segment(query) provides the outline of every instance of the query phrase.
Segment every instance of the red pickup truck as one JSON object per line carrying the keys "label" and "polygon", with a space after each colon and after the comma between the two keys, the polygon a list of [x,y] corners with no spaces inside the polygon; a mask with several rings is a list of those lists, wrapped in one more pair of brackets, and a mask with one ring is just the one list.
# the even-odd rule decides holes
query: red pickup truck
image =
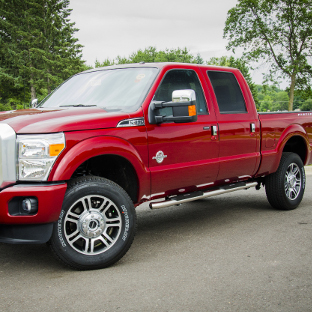
{"label": "red pickup truck", "polygon": [[288,210],[296,208],[301,202],[305,187],[305,176],[304,165],[311,164],[312,128],[312,113],[304,112],[258,114],[249,88],[239,69],[172,63],[147,64],[141,63],[108,67],[91,70],[75,75],[60,86],[37,106],[28,110],[4,112],[0,113],[0,242],[11,243],[49,243],[53,251],[62,262],[76,269],[88,269],[103,268],[116,262],[127,252],[133,240],[136,226],[135,207],[148,200],[152,209],[165,207],[224,193],[264,185],[269,203],[275,208]]}

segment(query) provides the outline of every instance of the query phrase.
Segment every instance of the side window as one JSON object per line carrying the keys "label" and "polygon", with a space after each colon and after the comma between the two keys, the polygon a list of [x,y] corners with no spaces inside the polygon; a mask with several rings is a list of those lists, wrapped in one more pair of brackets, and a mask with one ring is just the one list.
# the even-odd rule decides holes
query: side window
{"label": "side window", "polygon": [[[196,96],[196,102],[197,114],[208,114],[207,106],[201,85],[196,73],[192,70],[170,70],[165,76],[157,90],[154,97],[154,101],[165,101],[167,102],[172,100],[172,92],[176,90],[191,89],[195,90]],[[161,114],[167,116],[172,115],[172,108],[165,108],[161,110]]]}
{"label": "side window", "polygon": [[213,87],[217,100],[219,108],[220,113],[247,113],[245,102],[239,85],[233,73],[226,72],[210,71],[206,71]]}

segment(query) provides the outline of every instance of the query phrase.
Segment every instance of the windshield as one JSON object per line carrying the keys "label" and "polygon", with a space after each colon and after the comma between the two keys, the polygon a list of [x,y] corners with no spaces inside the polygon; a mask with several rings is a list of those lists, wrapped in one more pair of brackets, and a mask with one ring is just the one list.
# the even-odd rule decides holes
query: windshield
{"label": "windshield", "polygon": [[73,107],[96,106],[104,109],[108,111],[120,111],[131,112],[138,109],[158,72],[158,68],[126,68],[122,69],[117,69],[101,70],[92,72],[82,73],[74,76],[68,80],[40,103],[40,107]]}

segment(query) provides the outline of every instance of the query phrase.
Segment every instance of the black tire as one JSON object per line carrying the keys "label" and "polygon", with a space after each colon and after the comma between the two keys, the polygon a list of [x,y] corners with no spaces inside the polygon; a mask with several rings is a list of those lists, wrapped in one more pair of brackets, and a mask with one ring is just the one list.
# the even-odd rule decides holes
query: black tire
{"label": "black tire", "polygon": [[57,258],[70,267],[81,270],[104,268],[115,263],[123,257],[131,246],[134,238],[136,227],[136,214],[134,206],[131,200],[127,194],[120,186],[109,180],[100,177],[84,176],[76,179],[70,182],[64,199],[62,209],[58,220],[54,225],[52,236],[50,240],[50,246]]}
{"label": "black tire", "polygon": [[303,163],[300,157],[296,153],[285,152],[282,156],[278,169],[275,173],[271,174],[266,177],[265,184],[266,194],[269,202],[273,208],[284,210],[291,210],[297,208],[302,200],[305,188],[305,172]]}

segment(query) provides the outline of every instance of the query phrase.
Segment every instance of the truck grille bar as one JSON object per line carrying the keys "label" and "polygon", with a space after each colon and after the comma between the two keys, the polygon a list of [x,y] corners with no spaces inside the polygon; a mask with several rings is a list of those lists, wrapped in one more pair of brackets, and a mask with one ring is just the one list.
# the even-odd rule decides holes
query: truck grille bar
{"label": "truck grille bar", "polygon": [[16,183],[16,134],[14,130],[8,125],[4,123],[0,123],[0,189],[1,189],[8,185]]}

